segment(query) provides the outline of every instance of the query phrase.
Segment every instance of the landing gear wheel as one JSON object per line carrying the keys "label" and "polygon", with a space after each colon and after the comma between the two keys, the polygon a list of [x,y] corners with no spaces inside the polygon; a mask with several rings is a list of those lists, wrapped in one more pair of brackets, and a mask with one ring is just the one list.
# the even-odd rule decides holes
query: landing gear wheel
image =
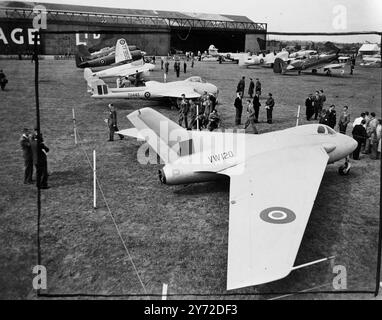
{"label": "landing gear wheel", "polygon": [[351,165],[350,164],[347,160],[343,165],[339,167],[338,172],[340,175],[345,176],[343,175],[348,175],[350,172]]}

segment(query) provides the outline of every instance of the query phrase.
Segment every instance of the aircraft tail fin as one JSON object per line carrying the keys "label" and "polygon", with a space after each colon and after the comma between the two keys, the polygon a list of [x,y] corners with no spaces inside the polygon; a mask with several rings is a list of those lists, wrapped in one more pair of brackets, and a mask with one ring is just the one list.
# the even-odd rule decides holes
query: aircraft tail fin
{"label": "aircraft tail fin", "polygon": [[115,62],[118,63],[126,61],[132,60],[132,56],[128,45],[127,44],[126,40],[122,38],[117,41],[115,52]]}
{"label": "aircraft tail fin", "polygon": [[92,95],[92,97],[96,97],[99,98],[109,93],[109,88],[105,83],[104,81],[96,77],[91,77],[93,78],[88,79],[88,93],[89,91]]}
{"label": "aircraft tail fin", "polygon": [[328,52],[334,52],[338,53],[340,50],[340,48],[339,48],[333,43],[329,41],[324,44],[325,51],[326,50]]}
{"label": "aircraft tail fin", "polygon": [[[179,142],[189,139],[189,135],[186,129],[183,128],[176,123],[167,118],[158,112],[150,108],[143,108],[130,113],[127,117],[138,131],[140,137],[145,139],[146,141],[154,150],[165,163],[169,163],[179,158]],[[121,131],[122,135],[123,131]]]}
{"label": "aircraft tail fin", "polygon": [[274,73],[284,73],[286,71],[287,65],[288,65],[286,61],[285,61],[281,58],[277,57],[274,61],[273,68]]}
{"label": "aircraft tail fin", "polygon": [[77,46],[77,52],[75,55],[76,66],[79,67],[81,63],[85,62],[88,59],[85,59],[91,56],[91,55],[86,46],[82,44]]}

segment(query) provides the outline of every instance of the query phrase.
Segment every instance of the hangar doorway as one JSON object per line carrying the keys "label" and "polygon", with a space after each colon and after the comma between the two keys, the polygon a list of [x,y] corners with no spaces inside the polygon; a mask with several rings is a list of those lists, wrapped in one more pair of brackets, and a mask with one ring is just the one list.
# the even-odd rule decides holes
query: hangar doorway
{"label": "hangar doorway", "polygon": [[218,48],[220,52],[243,52],[245,48],[245,33],[241,32],[231,32],[229,31],[225,32],[219,31],[193,30],[181,29],[183,30],[172,29],[171,32],[170,45],[171,49],[180,50],[184,52],[189,51],[196,53],[200,50],[202,53],[207,50],[211,44]]}

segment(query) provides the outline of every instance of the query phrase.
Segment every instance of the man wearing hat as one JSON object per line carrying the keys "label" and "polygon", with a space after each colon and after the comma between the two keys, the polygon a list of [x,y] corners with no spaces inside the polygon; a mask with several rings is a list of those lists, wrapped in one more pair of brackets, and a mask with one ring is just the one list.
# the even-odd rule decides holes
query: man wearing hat
{"label": "man wearing hat", "polygon": [[[113,104],[109,104],[108,106],[109,110],[109,115],[108,119],[106,119],[109,129],[109,140],[107,141],[114,141],[114,133],[119,130],[117,126],[117,114]],[[119,134],[120,139],[121,141],[124,137],[124,136]]]}
{"label": "man wearing hat", "polygon": [[33,183],[32,179],[33,171],[33,159],[31,145],[31,138],[29,129],[25,128],[24,127],[22,136],[20,140],[20,144],[23,152],[24,164],[25,169],[24,172],[24,184],[31,184]]}
{"label": "man wearing hat", "polygon": [[273,98],[272,93],[269,93],[268,96],[268,98],[266,102],[266,108],[265,106],[267,113],[267,122],[268,124],[272,124],[272,116],[273,110],[275,103],[274,99]]}
{"label": "man wearing hat", "polygon": [[47,157],[47,153],[49,152],[49,148],[43,143],[42,135],[41,134],[39,140],[37,130],[35,127],[35,132],[33,135],[30,143],[33,157],[33,164],[35,165],[37,181],[37,186],[42,189],[48,189],[48,178]]}
{"label": "man wearing hat", "polygon": [[255,86],[254,82],[252,78],[250,78],[250,82],[248,92],[249,97],[252,98],[253,98],[253,95]]}

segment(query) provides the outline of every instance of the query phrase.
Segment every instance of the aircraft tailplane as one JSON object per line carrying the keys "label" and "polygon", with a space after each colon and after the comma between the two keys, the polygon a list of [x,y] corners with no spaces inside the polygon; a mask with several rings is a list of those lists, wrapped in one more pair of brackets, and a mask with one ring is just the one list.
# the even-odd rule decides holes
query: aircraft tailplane
{"label": "aircraft tailplane", "polygon": [[127,117],[138,131],[140,136],[144,138],[148,144],[152,147],[162,160],[166,163],[170,163],[179,158],[178,150],[179,146],[179,140],[181,141],[189,139],[189,136],[187,130],[183,128],[176,123],[167,118],[158,112],[150,108],[143,108],[130,113]]}
{"label": "aircraft tailplane", "polygon": [[126,40],[122,38],[117,41],[115,53],[115,63],[118,63],[132,60],[132,56],[128,45],[127,44]]}
{"label": "aircraft tailplane", "polygon": [[88,51],[87,46],[86,46],[82,44],[77,46],[77,52],[75,55],[76,66],[79,67],[81,63],[82,63],[87,60],[87,58],[91,56],[90,52]]}

